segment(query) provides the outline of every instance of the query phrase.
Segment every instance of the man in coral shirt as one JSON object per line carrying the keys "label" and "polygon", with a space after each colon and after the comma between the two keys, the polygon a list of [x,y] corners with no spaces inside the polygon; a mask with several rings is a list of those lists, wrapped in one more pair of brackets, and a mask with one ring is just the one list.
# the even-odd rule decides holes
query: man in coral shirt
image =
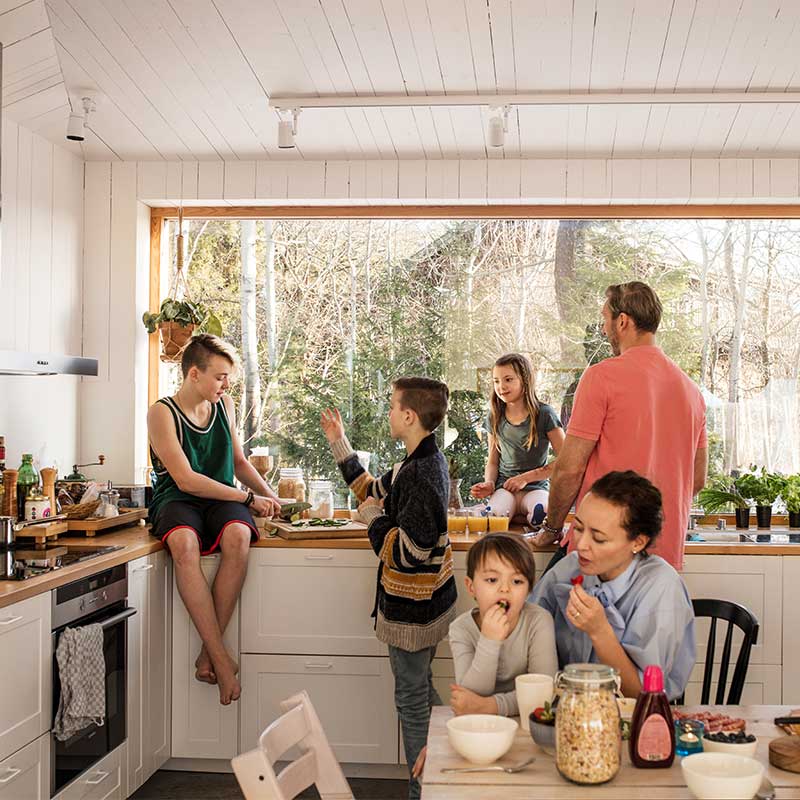
{"label": "man in coral shirt", "polygon": [[[655,338],[663,307],[655,292],[643,282],[632,282],[608,287],[602,313],[604,331],[615,356],[587,368],[579,382],[565,440],[552,474],[547,518],[534,543],[542,546],[560,540],[564,521],[574,500],[577,506],[594,481],[611,471],[633,470],[651,480],[662,493],[664,513],[663,531],[652,550],[678,570],[682,570],[687,524],[692,498],[705,485],[708,457],[704,401],[696,384],[656,345]],[[551,565],[573,548],[570,530]]]}

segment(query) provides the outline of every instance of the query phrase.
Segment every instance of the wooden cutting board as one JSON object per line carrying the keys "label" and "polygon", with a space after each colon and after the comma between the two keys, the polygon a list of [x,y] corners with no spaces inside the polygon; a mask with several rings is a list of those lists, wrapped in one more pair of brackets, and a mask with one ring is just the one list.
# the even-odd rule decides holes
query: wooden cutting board
{"label": "wooden cutting board", "polygon": [[269,525],[275,529],[280,537],[288,540],[348,538],[366,538],[368,526],[363,523],[351,521],[346,525],[337,527],[312,526],[304,527],[295,527],[291,523],[271,520]]}
{"label": "wooden cutting board", "polygon": [[68,528],[70,532],[82,532],[91,537],[111,529],[118,527],[132,524],[140,519],[144,519],[147,516],[148,510],[144,508],[140,508],[122,512],[118,516],[109,518],[101,517],[100,518],[72,519],[68,520]]}
{"label": "wooden cutting board", "polygon": [[800,736],[783,736],[772,740],[769,744],[769,760],[772,765],[780,769],[796,773],[800,773]]}

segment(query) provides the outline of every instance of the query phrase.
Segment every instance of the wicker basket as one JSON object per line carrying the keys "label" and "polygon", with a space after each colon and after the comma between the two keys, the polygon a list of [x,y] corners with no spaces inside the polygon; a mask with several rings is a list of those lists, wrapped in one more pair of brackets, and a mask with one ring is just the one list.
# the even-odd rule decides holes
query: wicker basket
{"label": "wicker basket", "polygon": [[183,351],[190,341],[196,326],[192,324],[185,326],[180,325],[174,322],[161,322],[159,326],[162,348],[161,361],[180,363]]}
{"label": "wicker basket", "polygon": [[62,506],[62,513],[66,514],[67,518],[79,520],[88,518],[96,511],[100,504],[100,499],[96,500],[72,505]]}

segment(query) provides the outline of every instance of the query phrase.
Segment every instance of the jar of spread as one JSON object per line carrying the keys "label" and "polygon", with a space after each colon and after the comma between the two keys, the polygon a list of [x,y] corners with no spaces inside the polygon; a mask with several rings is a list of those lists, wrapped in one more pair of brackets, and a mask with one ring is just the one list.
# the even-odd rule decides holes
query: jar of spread
{"label": "jar of spread", "polygon": [[284,498],[293,498],[297,502],[306,502],[306,485],[304,481],[302,469],[298,468],[281,468],[277,491],[278,496]]}
{"label": "jar of spread", "polygon": [[332,487],[332,482],[328,480],[311,480],[309,483],[309,497],[308,502],[312,505],[308,512],[310,517],[316,517],[324,519],[328,519],[332,517],[334,512],[334,497]]}
{"label": "jar of spread", "polygon": [[25,499],[25,520],[37,520],[51,516],[50,500],[48,496],[41,493],[36,489],[32,489]]}

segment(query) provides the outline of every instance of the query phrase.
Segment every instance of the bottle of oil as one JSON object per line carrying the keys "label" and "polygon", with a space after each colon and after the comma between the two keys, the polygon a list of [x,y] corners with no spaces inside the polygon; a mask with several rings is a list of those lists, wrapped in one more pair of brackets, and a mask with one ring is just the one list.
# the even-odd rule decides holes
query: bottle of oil
{"label": "bottle of oil", "polygon": [[39,486],[39,475],[33,464],[33,456],[29,453],[22,453],[22,462],[18,471],[17,482],[17,517],[20,521],[25,519],[25,502],[31,489],[35,488]]}

